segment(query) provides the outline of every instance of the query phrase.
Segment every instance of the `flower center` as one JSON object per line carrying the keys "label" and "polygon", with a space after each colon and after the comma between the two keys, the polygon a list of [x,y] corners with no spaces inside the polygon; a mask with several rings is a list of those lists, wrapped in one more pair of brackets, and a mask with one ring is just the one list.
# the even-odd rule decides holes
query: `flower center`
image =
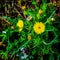
{"label": "flower center", "polygon": [[40,29],[42,27],[37,27]]}

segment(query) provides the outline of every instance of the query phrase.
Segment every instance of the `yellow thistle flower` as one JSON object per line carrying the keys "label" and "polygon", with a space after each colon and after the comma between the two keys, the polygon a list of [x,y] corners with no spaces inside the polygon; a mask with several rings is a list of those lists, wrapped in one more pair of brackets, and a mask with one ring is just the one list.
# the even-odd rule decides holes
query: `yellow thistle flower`
{"label": "yellow thistle flower", "polygon": [[43,14],[41,13],[43,12],[40,8],[38,12],[39,14]]}
{"label": "yellow thistle flower", "polygon": [[26,8],[25,4],[24,6],[21,7],[23,11],[24,10],[26,9]]}
{"label": "yellow thistle flower", "polygon": [[18,28],[19,26],[19,31],[22,31],[23,27],[23,25],[24,25],[22,20],[19,20],[17,23]]}
{"label": "yellow thistle flower", "polygon": [[35,33],[40,34],[44,32],[45,30],[45,25],[41,22],[36,22],[36,24],[34,24],[33,28],[35,32]]}
{"label": "yellow thistle flower", "polygon": [[26,38],[29,40],[31,40],[31,36],[30,35]]}

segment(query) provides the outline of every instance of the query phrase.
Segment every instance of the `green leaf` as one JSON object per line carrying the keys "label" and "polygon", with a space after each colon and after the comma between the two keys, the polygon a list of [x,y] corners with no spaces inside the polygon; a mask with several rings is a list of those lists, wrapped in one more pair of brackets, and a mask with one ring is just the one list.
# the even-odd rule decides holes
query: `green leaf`
{"label": "green leaf", "polygon": [[32,4],[36,5],[36,4],[35,0],[32,0]]}
{"label": "green leaf", "polygon": [[32,55],[35,55],[36,54],[36,50],[35,49],[32,51]]}
{"label": "green leaf", "polygon": [[42,0],[43,3],[46,3],[48,1],[46,0]]}

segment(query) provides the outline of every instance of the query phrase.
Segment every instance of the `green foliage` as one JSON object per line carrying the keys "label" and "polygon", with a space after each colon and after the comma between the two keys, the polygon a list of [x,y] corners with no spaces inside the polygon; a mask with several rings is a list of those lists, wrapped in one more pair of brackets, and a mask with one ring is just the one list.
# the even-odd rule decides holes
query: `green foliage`
{"label": "green foliage", "polygon": [[45,3],[49,0],[42,0],[43,3]]}
{"label": "green foliage", "polygon": [[[53,5],[51,5],[48,9],[48,5],[47,2],[46,4],[47,0],[42,0],[43,4],[41,4],[39,8],[36,6],[36,2],[33,0],[32,1],[32,5],[33,3],[36,8],[32,8],[34,9],[27,8],[27,9],[23,11],[23,14],[29,16],[27,17],[31,16],[33,18],[30,20],[26,18],[23,20],[24,24],[23,30],[19,32],[18,30],[17,23],[20,19],[21,20],[23,19],[20,17],[15,17],[14,19],[6,16],[2,16],[2,18],[3,18],[10,22],[14,27],[14,29],[11,28],[11,26],[9,26],[5,29],[3,30],[7,33],[0,32],[0,38],[2,43],[6,45],[5,50],[3,49],[4,50],[0,50],[0,54],[2,58],[4,58],[8,60],[8,58],[10,58],[14,57],[14,55],[18,54],[20,59],[21,59],[21,55],[22,55],[20,51],[22,48],[26,48],[28,51],[27,55],[28,55],[27,59],[26,57],[25,60],[30,60],[28,59],[34,60],[35,56],[37,56],[37,60],[42,60],[43,55],[48,54],[49,54],[51,59],[52,60],[52,56],[51,55],[58,54],[59,55],[58,51],[56,52],[55,52],[51,49],[53,48],[52,45],[58,43],[59,41],[60,43],[59,38],[60,33],[59,35],[60,32],[58,28],[53,25],[54,22],[56,22],[56,19],[54,15],[55,13],[55,9]],[[41,34],[36,34],[34,31],[33,27],[36,22],[43,22],[45,25],[45,31]],[[41,13],[43,14],[39,14],[38,12],[40,8],[43,12]],[[54,17],[55,20],[53,21],[50,19],[52,18]],[[31,36],[31,40],[28,39],[28,36]],[[9,56],[7,55],[12,54]]]}

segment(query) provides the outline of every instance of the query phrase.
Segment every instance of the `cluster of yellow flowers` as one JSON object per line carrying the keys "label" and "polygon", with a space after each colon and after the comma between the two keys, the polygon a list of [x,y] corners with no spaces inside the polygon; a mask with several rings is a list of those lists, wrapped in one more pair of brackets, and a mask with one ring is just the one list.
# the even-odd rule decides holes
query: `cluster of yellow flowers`
{"label": "cluster of yellow flowers", "polygon": [[[45,27],[44,23],[40,22],[36,22],[33,27],[33,31],[34,29],[35,33],[40,34],[44,32],[45,31]],[[19,26],[19,31],[22,31],[24,24],[23,25],[23,20],[19,20],[17,24],[18,28]]]}
{"label": "cluster of yellow flowers", "polygon": [[[43,33],[45,31],[45,24],[41,22],[37,22],[34,24],[33,29],[35,33],[40,34]],[[18,20],[17,26],[19,27],[19,31],[22,31],[24,25],[23,20]],[[38,12],[39,14],[42,14],[43,12],[40,8]],[[26,19],[30,21],[33,18],[30,16]],[[22,8],[24,10],[26,7],[24,6]],[[28,37],[29,38],[29,37]],[[29,39],[30,40],[30,39]]]}

